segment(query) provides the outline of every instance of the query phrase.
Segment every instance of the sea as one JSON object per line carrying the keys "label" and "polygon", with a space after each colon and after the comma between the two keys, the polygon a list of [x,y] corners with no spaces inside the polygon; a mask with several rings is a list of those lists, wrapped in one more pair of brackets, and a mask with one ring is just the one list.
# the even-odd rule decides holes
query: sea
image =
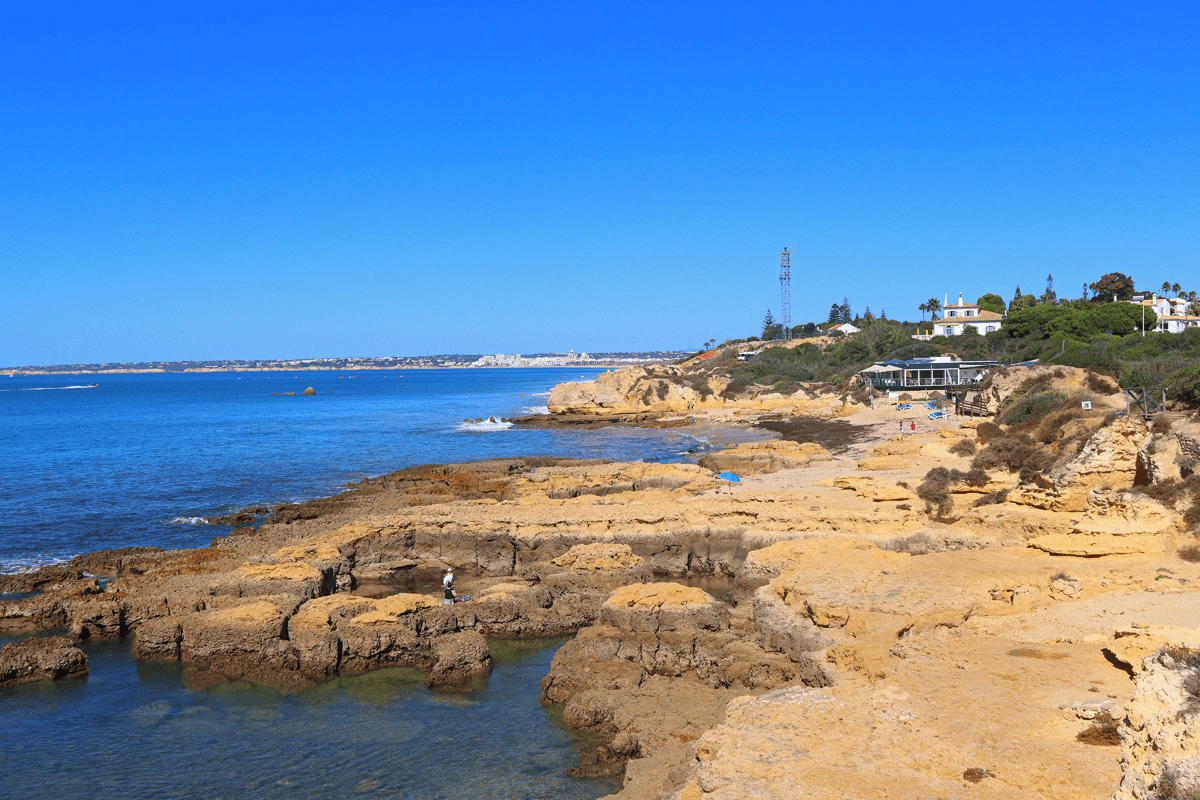
{"label": "sea", "polygon": [[[560,382],[594,380],[600,369],[542,368],[308,372],[174,373],[0,377],[0,573],[60,562],[93,550],[139,545],[173,548],[202,547],[229,530],[204,519],[244,508],[332,495],[351,482],[410,466],[523,455],[671,462],[695,461],[715,444],[687,429],[528,430],[501,420],[544,411],[551,388]],[[595,798],[620,788],[613,780],[570,778],[564,772],[578,761],[581,743],[539,699],[541,681],[561,640],[493,644],[496,667],[490,679],[470,692],[432,692],[412,670],[387,670],[331,682],[297,695],[245,683],[190,687],[181,665],[141,663],[131,658],[128,640],[83,643],[91,668],[87,680],[34,684],[0,690],[0,798],[463,798]]]}

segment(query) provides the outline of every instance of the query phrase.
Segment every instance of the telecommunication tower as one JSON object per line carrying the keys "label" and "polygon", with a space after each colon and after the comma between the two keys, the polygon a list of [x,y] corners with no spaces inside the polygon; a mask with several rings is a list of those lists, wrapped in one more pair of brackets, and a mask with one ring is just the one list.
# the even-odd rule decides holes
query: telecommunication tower
{"label": "telecommunication tower", "polygon": [[781,285],[781,321],[784,339],[791,339],[791,312],[790,289],[790,251],[785,247],[782,252],[781,257],[780,277]]}

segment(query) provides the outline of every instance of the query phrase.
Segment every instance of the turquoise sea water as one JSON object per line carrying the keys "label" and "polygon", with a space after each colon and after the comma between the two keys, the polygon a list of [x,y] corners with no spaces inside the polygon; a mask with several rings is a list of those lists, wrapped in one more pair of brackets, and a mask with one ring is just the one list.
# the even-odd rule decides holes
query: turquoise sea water
{"label": "turquoise sea water", "polygon": [[[0,569],[7,571],[61,560],[99,548],[137,545],[200,547],[227,530],[198,520],[244,507],[331,494],[348,482],[412,465],[520,455],[693,461],[708,444],[680,430],[529,431],[491,423],[463,423],[464,418],[514,416],[543,410],[549,390],[561,381],[593,378],[597,370],[483,369],[372,372],[0,377]],[[577,743],[536,698],[557,642],[506,651],[485,687],[461,695],[429,692],[411,674],[384,672],[337,681],[295,696],[239,683],[198,690],[187,685],[181,666],[138,663],[130,657],[128,641],[86,643],[91,669],[89,679],[0,690],[0,732],[6,747],[0,766],[0,797],[56,798],[339,798],[593,798],[616,789],[611,782],[566,778],[564,771],[578,761]],[[272,395],[311,386],[320,393],[314,397]]]}

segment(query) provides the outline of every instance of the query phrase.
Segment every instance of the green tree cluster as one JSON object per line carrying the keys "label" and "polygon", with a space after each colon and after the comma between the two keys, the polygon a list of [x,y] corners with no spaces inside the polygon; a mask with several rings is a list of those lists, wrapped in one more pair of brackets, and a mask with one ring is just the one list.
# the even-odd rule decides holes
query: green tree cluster
{"label": "green tree cluster", "polygon": [[[1033,336],[1044,339],[1063,335],[1078,339],[1087,339],[1099,333],[1109,332],[1122,337],[1142,327],[1143,307],[1127,303],[1109,303],[1084,308],[1043,304],[1011,311],[1002,328],[1002,332],[1012,339]],[[1157,318],[1152,309],[1144,309],[1146,329],[1152,329]]]}
{"label": "green tree cluster", "polygon": [[993,293],[987,293],[980,297],[976,301],[976,305],[985,310],[1000,314],[1006,313],[1006,305],[1001,297]]}

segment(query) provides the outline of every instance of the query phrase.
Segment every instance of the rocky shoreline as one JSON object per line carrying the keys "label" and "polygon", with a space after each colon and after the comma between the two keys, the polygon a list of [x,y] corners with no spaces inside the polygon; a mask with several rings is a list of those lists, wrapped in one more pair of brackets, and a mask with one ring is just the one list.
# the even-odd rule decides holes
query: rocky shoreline
{"label": "rocky shoreline", "polygon": [[[1196,759],[1189,648],[1200,645],[1199,565],[1174,555],[1190,536],[1177,510],[1129,487],[1156,474],[1151,484],[1168,488],[1186,466],[1192,421],[1157,433],[1139,420],[1084,424],[1034,483],[1003,469],[972,478],[969,453],[987,445],[977,420],[924,420],[917,435],[892,435],[899,411],[862,409],[841,398],[810,397],[739,405],[710,396],[692,413],[705,425],[770,424],[790,439],[745,443],[708,454],[700,465],[634,464],[531,458],[416,467],[363,481],[337,496],[231,515],[230,523],[250,522],[196,551],[140,548],[89,554],[63,566],[0,579],[0,591],[24,593],[0,602],[0,631],[66,630],[76,639],[129,636],[137,659],[183,661],[192,685],[242,678],[298,692],[333,677],[400,665],[425,671],[428,685],[448,690],[471,685],[492,669],[487,639],[576,635],[557,652],[542,685],[542,701],[562,707],[563,724],[593,736],[578,774],[625,774],[620,798],[855,797],[1006,796],[1151,798],[1167,778],[1187,786]],[[451,564],[471,602],[445,606],[437,595],[438,577]],[[637,414],[646,392],[634,391],[632,406],[592,415]],[[1100,714],[1111,715],[1113,735],[1089,734]],[[729,468],[743,477],[737,485],[714,476]]]}

